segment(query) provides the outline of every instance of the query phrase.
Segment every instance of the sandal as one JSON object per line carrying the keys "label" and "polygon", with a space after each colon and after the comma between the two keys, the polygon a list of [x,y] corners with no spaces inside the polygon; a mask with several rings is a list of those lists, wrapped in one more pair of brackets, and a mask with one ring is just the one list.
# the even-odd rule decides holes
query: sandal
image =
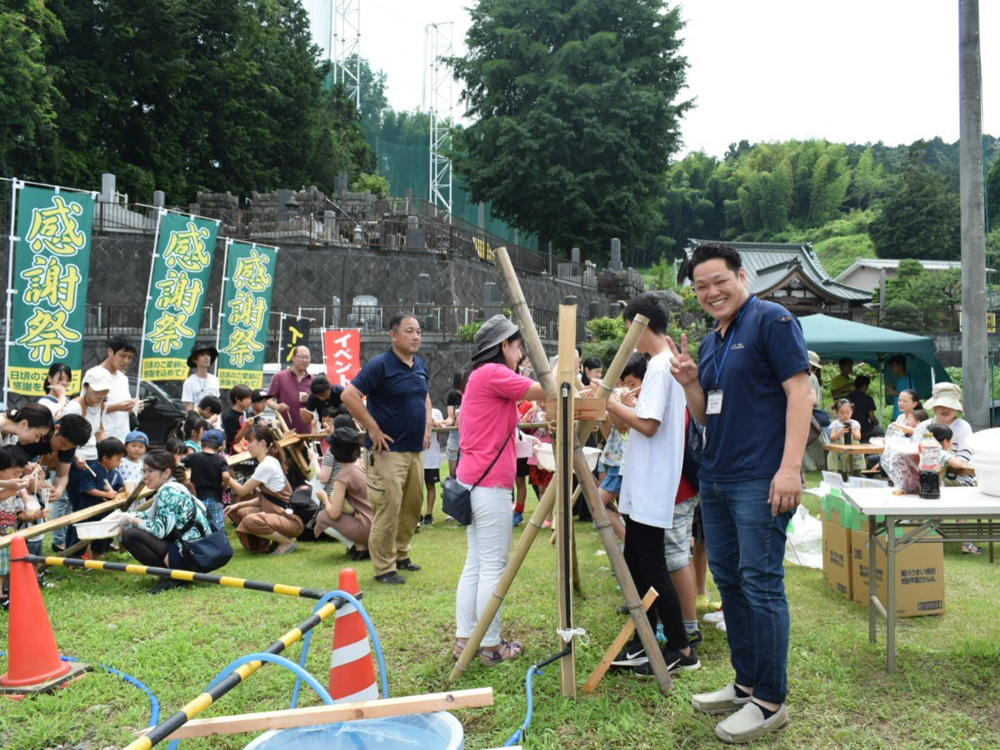
{"label": "sandal", "polygon": [[500,644],[495,648],[480,648],[480,659],[484,666],[494,666],[508,660],[515,659],[523,653],[524,647],[522,643],[514,641],[501,640]]}
{"label": "sandal", "polygon": [[453,651],[453,659],[458,660],[461,656],[468,642],[468,638],[456,638],[455,645]]}
{"label": "sandal", "polygon": [[974,544],[970,543],[963,544],[962,550],[963,554],[972,555],[977,555],[982,553],[982,549]]}

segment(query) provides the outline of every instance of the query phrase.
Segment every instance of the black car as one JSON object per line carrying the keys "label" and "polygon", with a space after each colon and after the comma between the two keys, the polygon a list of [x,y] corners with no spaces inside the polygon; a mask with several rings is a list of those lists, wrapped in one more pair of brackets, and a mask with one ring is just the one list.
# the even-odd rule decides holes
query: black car
{"label": "black car", "polygon": [[[143,431],[149,438],[151,445],[162,445],[186,415],[183,405],[180,399],[183,383],[179,381],[150,382],[143,380],[140,385],[139,398],[146,400],[146,405],[140,415],[131,417],[132,428]],[[130,392],[135,394],[136,375],[129,375]]]}

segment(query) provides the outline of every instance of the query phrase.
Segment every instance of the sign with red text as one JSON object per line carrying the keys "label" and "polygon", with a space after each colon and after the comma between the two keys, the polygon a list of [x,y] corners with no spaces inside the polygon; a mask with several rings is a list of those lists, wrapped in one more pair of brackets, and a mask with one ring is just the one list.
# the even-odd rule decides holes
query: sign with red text
{"label": "sign with red text", "polygon": [[323,342],[328,379],[332,385],[346,386],[361,369],[361,334],[359,329],[344,329],[340,330],[324,330]]}

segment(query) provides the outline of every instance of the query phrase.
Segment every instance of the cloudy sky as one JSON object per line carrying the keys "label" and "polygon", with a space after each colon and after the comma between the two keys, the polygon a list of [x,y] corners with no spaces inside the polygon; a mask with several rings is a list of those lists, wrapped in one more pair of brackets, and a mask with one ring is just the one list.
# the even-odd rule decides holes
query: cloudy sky
{"label": "cloudy sky", "polygon": [[[881,140],[892,146],[938,135],[950,142],[958,139],[958,2],[938,0],[839,0],[835,2],[778,0],[750,3],[745,0],[689,0],[680,7],[685,22],[683,51],[689,62],[687,97],[697,103],[681,124],[685,151],[700,149],[720,157],[731,142],[816,138],[861,143]],[[397,0],[361,0],[361,55],[387,74],[389,100],[397,111],[427,107],[425,88],[425,27],[431,23],[452,22],[455,53],[462,54],[472,0],[434,0],[428,3]],[[1000,134],[1000,2],[980,2],[985,133]],[[318,18],[314,32],[324,25],[321,8],[329,10],[332,0],[307,0],[303,3]],[[457,115],[461,114],[456,83],[454,94]]]}

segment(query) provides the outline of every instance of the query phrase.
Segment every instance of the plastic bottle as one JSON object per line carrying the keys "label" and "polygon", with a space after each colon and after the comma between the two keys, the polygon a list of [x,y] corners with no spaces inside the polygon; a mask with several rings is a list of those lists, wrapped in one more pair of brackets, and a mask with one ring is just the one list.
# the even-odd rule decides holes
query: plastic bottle
{"label": "plastic bottle", "polygon": [[941,499],[940,487],[941,447],[930,432],[925,432],[919,446],[919,495],[921,499]]}

